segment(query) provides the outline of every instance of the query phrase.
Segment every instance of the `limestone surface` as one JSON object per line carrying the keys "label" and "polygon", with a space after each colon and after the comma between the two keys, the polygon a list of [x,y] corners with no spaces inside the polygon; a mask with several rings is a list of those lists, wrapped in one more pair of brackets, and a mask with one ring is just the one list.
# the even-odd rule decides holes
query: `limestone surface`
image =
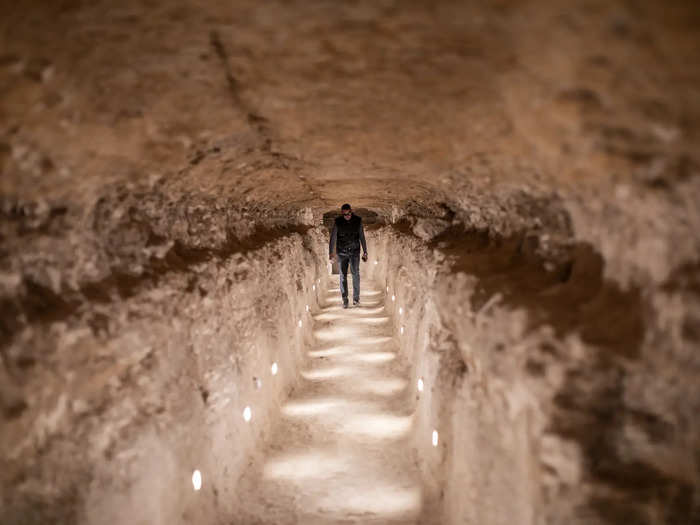
{"label": "limestone surface", "polygon": [[[239,497],[238,486],[250,493],[281,449],[279,429],[293,420],[284,410],[316,395],[301,372],[317,369],[310,352],[327,350],[313,332],[346,327],[350,338],[391,337],[396,366],[365,362],[357,367],[386,381],[406,381],[406,390],[384,400],[396,418],[411,416],[411,427],[398,448],[367,442],[369,466],[355,465],[315,429],[333,483],[342,483],[344,467],[370,477],[387,465],[402,465],[377,482],[376,501],[356,496],[328,514],[309,483],[295,484],[306,462],[277,485],[298,518],[381,523],[392,501],[406,510],[385,519],[464,524],[687,524],[700,522],[700,35],[700,6],[694,0],[354,1],[154,0],[29,2],[0,2],[0,499],[2,524],[183,523],[274,523],[256,510],[272,493]],[[361,275],[381,292],[387,325],[359,324],[353,313],[326,320],[326,291],[337,282],[327,256],[328,224],[345,201],[364,217],[371,251]],[[380,505],[382,485],[393,494]],[[418,378],[426,388],[415,400]]]}

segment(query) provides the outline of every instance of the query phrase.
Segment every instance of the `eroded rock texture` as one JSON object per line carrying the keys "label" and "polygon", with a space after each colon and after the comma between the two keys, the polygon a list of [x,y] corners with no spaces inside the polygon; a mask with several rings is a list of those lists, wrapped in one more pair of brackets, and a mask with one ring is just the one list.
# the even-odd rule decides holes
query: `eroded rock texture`
{"label": "eroded rock texture", "polygon": [[[365,276],[395,290],[406,313],[391,315],[414,380],[425,374],[433,388],[416,413],[415,448],[431,501],[440,501],[444,523],[574,523],[683,524],[700,522],[700,233],[700,7],[693,1],[474,1],[407,2],[99,1],[64,0],[56,2],[4,2],[0,24],[0,317],[1,493],[2,523],[236,523],[233,493],[243,466],[260,456],[256,443],[272,431],[277,406],[295,385],[312,325],[297,326],[301,314],[328,285],[324,218],[346,200],[372,217],[371,258]],[[284,369],[273,388],[259,392],[254,381],[273,359]],[[182,483],[198,464],[210,471],[201,494]],[[241,422],[242,403],[258,395],[253,426]],[[442,428],[439,455],[423,437],[437,423]]]}

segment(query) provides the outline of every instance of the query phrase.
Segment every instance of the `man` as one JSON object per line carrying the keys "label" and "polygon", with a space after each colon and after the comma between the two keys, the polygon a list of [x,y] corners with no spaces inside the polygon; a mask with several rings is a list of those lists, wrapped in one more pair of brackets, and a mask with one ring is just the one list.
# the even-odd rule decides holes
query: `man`
{"label": "man", "polygon": [[360,274],[359,270],[360,246],[363,251],[362,260],[366,262],[368,257],[366,242],[361,217],[353,214],[350,204],[342,204],[341,211],[342,215],[336,218],[331,235],[329,247],[329,260],[334,261],[334,248],[336,249],[338,262],[340,267],[339,275],[341,296],[343,303],[343,308],[348,308],[348,300],[347,277],[348,265],[350,266],[353,282],[353,306],[360,306]]}

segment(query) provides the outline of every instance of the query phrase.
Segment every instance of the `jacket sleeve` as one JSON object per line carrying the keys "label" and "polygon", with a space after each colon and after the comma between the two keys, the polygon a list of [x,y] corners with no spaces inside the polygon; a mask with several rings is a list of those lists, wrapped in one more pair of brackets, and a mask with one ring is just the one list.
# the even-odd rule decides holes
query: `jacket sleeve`
{"label": "jacket sleeve", "polygon": [[360,239],[361,245],[364,253],[367,253],[367,247],[363,226],[361,221],[360,223],[360,229],[359,227]]}
{"label": "jacket sleeve", "polygon": [[333,255],[336,244],[337,238],[337,227],[334,222],[334,224],[330,238],[329,247],[329,255]]}

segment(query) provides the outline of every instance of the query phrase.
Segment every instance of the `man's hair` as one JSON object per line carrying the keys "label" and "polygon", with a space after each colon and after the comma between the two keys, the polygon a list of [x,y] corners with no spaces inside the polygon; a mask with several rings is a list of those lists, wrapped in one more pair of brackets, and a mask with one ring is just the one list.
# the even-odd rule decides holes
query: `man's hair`
{"label": "man's hair", "polygon": [[351,205],[348,203],[346,203],[341,206],[341,211],[344,210],[349,210],[351,209]]}

